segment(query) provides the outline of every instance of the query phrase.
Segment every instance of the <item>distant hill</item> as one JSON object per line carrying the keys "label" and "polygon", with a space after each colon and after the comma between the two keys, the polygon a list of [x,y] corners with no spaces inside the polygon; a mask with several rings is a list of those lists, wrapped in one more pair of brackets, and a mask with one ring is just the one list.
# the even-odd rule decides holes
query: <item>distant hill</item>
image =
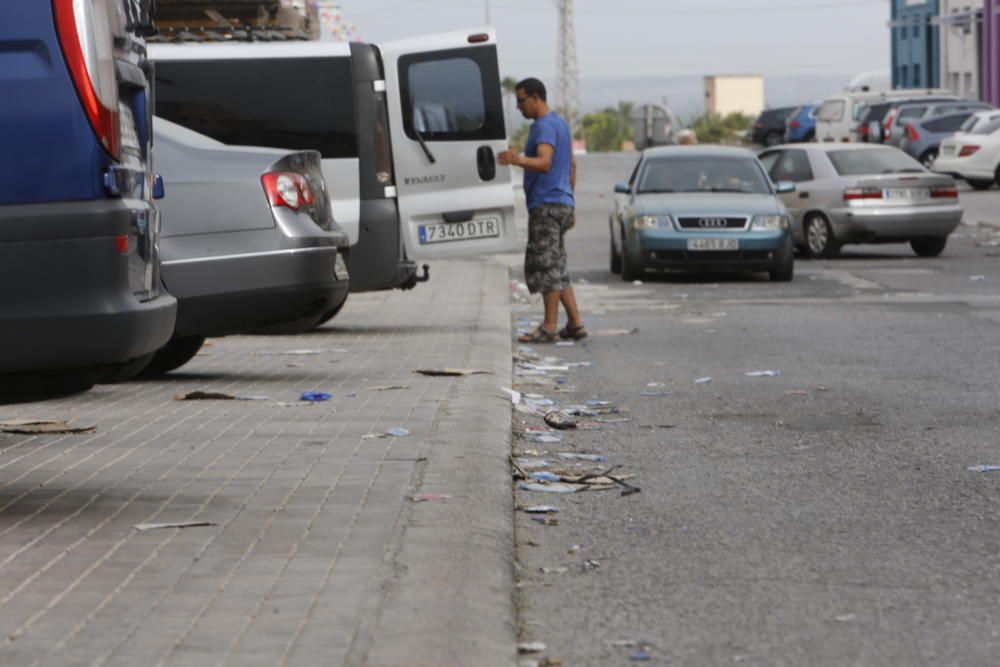
{"label": "distant hill", "polygon": [[[611,106],[617,106],[619,101],[630,101],[637,104],[662,103],[664,96],[676,112],[685,120],[703,112],[703,76],[667,76],[663,77],[582,77],[580,83],[582,109],[587,113]],[[790,106],[820,100],[843,89],[851,79],[851,75],[800,75],[765,76],[765,97],[770,107]]]}

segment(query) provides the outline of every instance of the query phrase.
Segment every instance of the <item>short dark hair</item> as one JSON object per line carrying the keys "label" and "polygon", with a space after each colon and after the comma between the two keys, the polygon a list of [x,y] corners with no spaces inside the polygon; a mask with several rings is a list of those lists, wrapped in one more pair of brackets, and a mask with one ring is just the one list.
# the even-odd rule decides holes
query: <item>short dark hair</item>
{"label": "short dark hair", "polygon": [[546,87],[538,78],[526,78],[517,83],[514,90],[523,90],[527,96],[537,96],[541,101],[546,101],[547,97]]}

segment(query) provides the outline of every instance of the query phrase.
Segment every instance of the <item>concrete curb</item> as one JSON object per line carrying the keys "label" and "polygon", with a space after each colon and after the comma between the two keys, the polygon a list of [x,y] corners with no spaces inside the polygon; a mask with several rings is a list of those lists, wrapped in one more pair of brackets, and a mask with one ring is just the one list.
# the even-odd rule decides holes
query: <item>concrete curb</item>
{"label": "concrete curb", "polygon": [[366,656],[350,663],[376,667],[436,667],[461,664],[482,667],[510,667],[517,663],[513,525],[513,496],[509,464],[511,407],[499,387],[510,387],[512,352],[508,271],[500,263],[490,262],[483,273],[476,323],[469,334],[472,339],[462,365],[491,370],[495,373],[455,379],[422,454],[428,458],[414,486],[421,493],[451,494],[451,499],[408,505],[401,516],[393,553],[386,555],[389,572],[381,591],[372,592],[382,600],[366,647],[356,646],[352,654]]}

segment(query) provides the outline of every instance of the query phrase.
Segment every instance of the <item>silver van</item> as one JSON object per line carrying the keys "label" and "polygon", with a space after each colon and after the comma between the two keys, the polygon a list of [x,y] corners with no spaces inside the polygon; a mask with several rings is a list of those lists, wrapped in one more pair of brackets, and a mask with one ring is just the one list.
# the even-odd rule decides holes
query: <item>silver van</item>
{"label": "silver van", "polygon": [[351,240],[349,263],[352,292],[414,287],[418,279],[416,262],[506,252],[517,247],[511,168],[497,164],[495,154],[507,147],[495,34],[489,30],[471,30],[377,45],[313,41],[190,43],[151,44],[150,53],[156,65],[158,115],[224,143],[319,151],[335,219]]}

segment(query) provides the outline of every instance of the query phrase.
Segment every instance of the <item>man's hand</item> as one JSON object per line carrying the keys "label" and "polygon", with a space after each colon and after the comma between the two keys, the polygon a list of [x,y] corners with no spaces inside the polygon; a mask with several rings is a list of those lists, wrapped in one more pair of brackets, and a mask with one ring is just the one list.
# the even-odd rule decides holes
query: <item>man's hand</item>
{"label": "man's hand", "polygon": [[502,151],[497,154],[497,162],[502,165],[512,165],[516,166],[518,154],[512,150],[505,150],[507,151]]}

